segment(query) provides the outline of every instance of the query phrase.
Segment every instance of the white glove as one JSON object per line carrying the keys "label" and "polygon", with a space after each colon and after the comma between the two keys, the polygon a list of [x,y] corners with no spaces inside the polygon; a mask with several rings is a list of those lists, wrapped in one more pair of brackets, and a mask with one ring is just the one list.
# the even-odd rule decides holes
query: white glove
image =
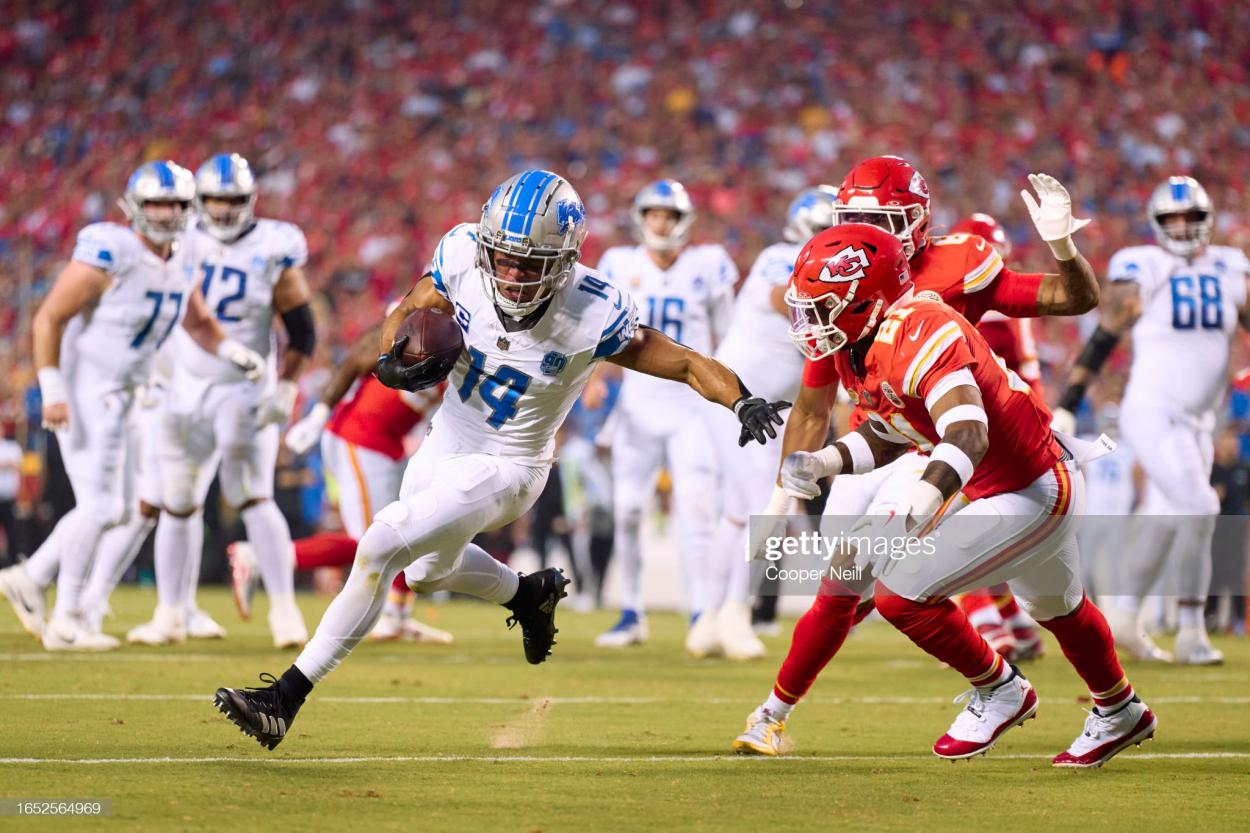
{"label": "white glove", "polygon": [[217,349],[217,356],[231,363],[241,370],[248,381],[256,382],[262,377],[265,367],[265,360],[260,354],[230,337],[222,340]]}
{"label": "white glove", "polygon": [[780,472],[781,487],[790,495],[797,498],[814,499],[819,495],[819,479],[839,473],[841,469],[841,454],[832,446],[827,446],[813,453],[801,451],[792,452],[784,459]]}
{"label": "white glove", "polygon": [[1071,235],[1089,223],[1089,219],[1079,220],[1073,217],[1071,198],[1065,187],[1056,179],[1046,174],[1029,174],[1029,182],[1037,193],[1037,199],[1026,189],[1020,192],[1041,238],[1047,242],[1057,260],[1069,260],[1076,256],[1077,252],[1071,240]]}
{"label": "white glove", "polygon": [[257,409],[257,421],[259,428],[272,424],[282,425],[289,419],[299,392],[297,384],[290,380],[282,380],[277,383],[275,390],[260,402]]}
{"label": "white glove", "polygon": [[759,515],[764,519],[759,527],[748,526],[748,536],[746,557],[748,561],[759,560],[766,560],[766,543],[768,539],[784,534],[787,522],[785,517],[794,514],[794,500],[782,487],[774,486],[769,502]]}
{"label": "white glove", "polygon": [[1075,436],[1076,432],[1076,419],[1074,414],[1066,409],[1062,408],[1058,408],[1053,411],[1051,427],[1054,431],[1071,436]]}
{"label": "white glove", "polygon": [[302,455],[308,452],[318,441],[331,414],[331,410],[325,403],[317,402],[305,417],[293,424],[286,434],[285,443],[288,449],[296,455]]}

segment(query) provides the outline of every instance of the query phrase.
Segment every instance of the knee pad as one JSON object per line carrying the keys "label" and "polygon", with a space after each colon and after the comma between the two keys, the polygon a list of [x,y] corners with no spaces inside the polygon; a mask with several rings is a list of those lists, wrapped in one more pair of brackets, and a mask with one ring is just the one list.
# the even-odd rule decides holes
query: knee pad
{"label": "knee pad", "polygon": [[397,557],[406,557],[408,550],[408,544],[403,535],[389,524],[375,522],[368,527],[358,543],[354,567],[360,567],[372,574],[381,575]]}
{"label": "knee pad", "polygon": [[1077,590],[1062,596],[1051,596],[1027,598],[1016,595],[1016,598],[1023,610],[1040,623],[1068,615],[1075,611],[1079,607],[1084,596],[1082,591]]}
{"label": "knee pad", "polygon": [[431,553],[420,557],[407,566],[404,570],[405,583],[414,592],[420,593],[437,591],[441,582],[453,573],[456,562],[456,557],[448,557],[449,553]]}

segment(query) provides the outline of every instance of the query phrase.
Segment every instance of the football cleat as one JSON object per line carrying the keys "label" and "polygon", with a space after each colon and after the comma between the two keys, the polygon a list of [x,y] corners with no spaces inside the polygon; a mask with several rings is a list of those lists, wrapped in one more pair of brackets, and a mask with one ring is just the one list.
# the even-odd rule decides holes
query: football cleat
{"label": "football cleat", "polygon": [[1143,628],[1137,615],[1110,605],[1104,614],[1113,635],[1116,647],[1130,655],[1133,659],[1154,662],[1173,662],[1173,654],[1159,647]]}
{"label": "football cleat", "polygon": [[793,742],[785,733],[786,725],[785,721],[777,720],[769,710],[759,707],[749,716],[743,733],[732,742],[732,748],[737,754],[772,756],[784,755],[793,751]]}
{"label": "football cleat", "polygon": [[1101,714],[1096,706],[1089,714],[1082,733],[1076,738],[1068,749],[1051,760],[1053,766],[1077,768],[1100,767],[1108,760],[1130,745],[1138,745],[1153,737],[1158,722],[1152,711],[1136,696],[1111,714]]}
{"label": "football cleat", "polygon": [[394,641],[402,638],[402,617],[397,613],[391,613],[384,611],[369,635],[370,641]]}
{"label": "football cleat", "polygon": [[114,637],[91,628],[79,618],[71,616],[54,616],[43,630],[42,639],[44,648],[49,651],[64,651],[93,652],[113,650],[120,646],[120,641]]}
{"label": "football cleat", "polygon": [[688,631],[684,646],[689,655],[696,658],[703,658],[723,655],[723,649],[716,611],[695,615]]}
{"label": "football cleat", "polygon": [[605,648],[618,648],[644,644],[650,636],[646,618],[632,609],[624,609],[617,623],[609,630],[597,636],[595,640],[596,647]]}
{"label": "football cleat", "polygon": [[268,620],[272,635],[274,648],[280,649],[301,648],[309,639],[302,614],[295,601],[294,595],[283,597],[271,596]]}
{"label": "football cleat", "polygon": [[1002,622],[979,624],[976,629],[997,653],[1009,662],[1015,661],[1018,646],[1012,629]]}
{"label": "football cleat", "polygon": [[1211,645],[1205,629],[1199,627],[1181,628],[1178,632],[1174,648],[1174,662],[1179,665],[1218,665],[1224,663],[1224,657],[1223,653]]}
{"label": "football cleat", "polygon": [[520,582],[524,582],[532,586],[527,597],[533,601],[525,605],[519,605],[506,620],[509,630],[520,623],[525,657],[530,664],[541,664],[551,653],[551,648],[556,644],[554,636],[558,633],[554,620],[556,608],[560,600],[568,595],[565,588],[571,583],[560,568],[548,568],[532,574],[518,576]]}
{"label": "football cleat", "polygon": [[45,602],[42,590],[29,576],[22,563],[0,570],[0,591],[9,602],[23,628],[29,633],[37,638],[41,638],[45,627]]}
{"label": "football cleat", "polygon": [[768,652],[752,628],[750,607],[742,603],[730,601],[725,603],[716,615],[716,626],[721,646],[726,657],[732,660],[744,661],[760,659]]}
{"label": "football cleat", "polygon": [[221,639],[226,637],[227,633],[225,628],[218,623],[207,613],[197,607],[188,610],[186,614],[186,634],[189,639]]}
{"label": "football cleat", "polygon": [[263,687],[238,689],[220,688],[215,692],[214,702],[218,709],[237,725],[244,734],[254,738],[267,749],[272,750],[283,740],[299,710],[299,706],[290,709],[283,701],[278,690],[278,681],[270,674],[260,674],[260,680],[269,684]]}
{"label": "football cleat", "polygon": [[954,702],[959,703],[968,700],[968,704],[958,715],[948,731],[933,745],[934,755],[951,760],[963,759],[987,753],[1007,730],[1014,726],[1019,726],[1035,715],[1038,707],[1038,697],[1029,682],[1013,668],[1013,676],[1006,681],[992,688],[973,688],[956,697]]}
{"label": "football cleat", "polygon": [[131,644],[142,644],[156,646],[179,644],[186,641],[188,635],[185,610],[178,606],[158,604],[152,620],[132,629],[127,633],[126,641]]}
{"label": "football cleat", "polygon": [[1012,633],[1016,642],[1016,646],[1013,662],[1029,661],[1043,658],[1045,651],[1045,644],[1042,639],[1040,629],[1032,626],[1012,627]]}
{"label": "football cleat", "polygon": [[430,644],[440,644],[449,645],[454,643],[454,636],[449,632],[432,626],[413,617],[409,617],[401,623],[401,636],[406,640]]}
{"label": "football cleat", "polygon": [[254,549],[247,541],[237,541],[228,545],[227,554],[231,570],[232,593],[240,618],[247,622],[251,617],[253,599],[259,578],[258,564]]}

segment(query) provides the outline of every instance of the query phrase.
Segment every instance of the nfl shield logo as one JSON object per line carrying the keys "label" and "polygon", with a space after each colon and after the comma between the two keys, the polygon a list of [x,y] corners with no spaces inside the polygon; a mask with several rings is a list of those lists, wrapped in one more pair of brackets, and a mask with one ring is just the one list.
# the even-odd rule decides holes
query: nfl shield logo
{"label": "nfl shield logo", "polygon": [[543,358],[540,365],[540,369],[543,374],[549,376],[557,376],[564,370],[567,363],[567,358],[565,355],[555,351],[549,351]]}

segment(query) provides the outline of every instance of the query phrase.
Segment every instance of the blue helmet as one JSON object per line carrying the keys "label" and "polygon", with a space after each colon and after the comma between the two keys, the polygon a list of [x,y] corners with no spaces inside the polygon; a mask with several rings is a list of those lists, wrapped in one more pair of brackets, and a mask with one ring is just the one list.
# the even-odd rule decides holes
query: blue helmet
{"label": "blue helmet", "polygon": [[[637,235],[647,248],[659,251],[670,251],[680,248],[687,242],[695,216],[693,203],[686,189],[681,183],[670,178],[649,183],[638,192],[631,207],[631,215]],[[678,222],[667,235],[658,235],[645,228],[644,214],[651,209],[663,209],[675,212],[678,216]]]}
{"label": "blue helmet", "polygon": [[[1191,177],[1173,176],[1155,188],[1150,199],[1148,210],[1150,222],[1159,246],[1178,256],[1188,257],[1197,253],[1208,244],[1214,224],[1214,211],[1212,201],[1201,184]],[[1179,227],[1164,222],[1163,218],[1169,215],[1192,214],[1198,215]]]}
{"label": "blue helmet", "polygon": [[800,192],[791,202],[787,210],[787,221],[783,234],[785,241],[793,243],[804,243],[818,232],[833,225],[833,206],[838,194],[837,188],[829,185],[819,185]]}
{"label": "blue helmet", "polygon": [[[201,165],[195,176],[195,207],[205,230],[214,237],[224,241],[233,240],[252,224],[254,217],[254,207],[257,195],[256,180],[246,159],[236,153],[221,153],[212,157]],[[229,209],[224,212],[213,213],[205,207],[203,200],[208,197],[232,200]]]}

